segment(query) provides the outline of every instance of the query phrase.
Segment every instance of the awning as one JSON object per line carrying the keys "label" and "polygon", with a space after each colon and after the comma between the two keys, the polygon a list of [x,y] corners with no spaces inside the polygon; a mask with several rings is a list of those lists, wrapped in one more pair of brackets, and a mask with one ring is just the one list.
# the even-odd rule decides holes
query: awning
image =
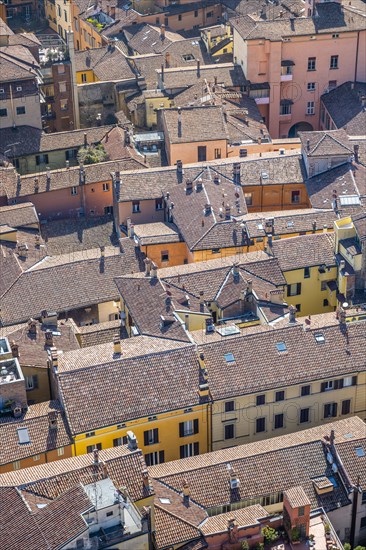
{"label": "awning", "polygon": [[283,99],[281,100],[280,101],[280,105],[291,105],[293,104],[293,100],[289,99]]}
{"label": "awning", "polygon": [[294,66],[296,64],[291,60],[282,60],[281,62],[281,66],[284,67],[290,66]]}

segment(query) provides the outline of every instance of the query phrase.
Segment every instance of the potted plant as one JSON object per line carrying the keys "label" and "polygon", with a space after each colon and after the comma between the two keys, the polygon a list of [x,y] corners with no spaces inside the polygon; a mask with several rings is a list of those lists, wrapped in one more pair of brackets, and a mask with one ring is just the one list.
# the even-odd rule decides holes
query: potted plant
{"label": "potted plant", "polygon": [[300,532],[298,528],[296,527],[294,527],[291,531],[291,542],[293,542],[295,544],[300,542]]}
{"label": "potted plant", "polygon": [[330,530],[330,526],[328,522],[325,522],[324,525],[325,535],[328,540],[330,537],[331,532]]}
{"label": "potted plant", "polygon": [[249,545],[246,539],[245,539],[241,541],[241,550],[249,550]]}

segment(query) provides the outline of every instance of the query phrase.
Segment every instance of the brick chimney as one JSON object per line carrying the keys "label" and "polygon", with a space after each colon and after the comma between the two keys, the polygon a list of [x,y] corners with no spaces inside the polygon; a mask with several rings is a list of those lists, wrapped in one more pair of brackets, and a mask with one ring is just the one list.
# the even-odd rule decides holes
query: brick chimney
{"label": "brick chimney", "polygon": [[157,273],[158,269],[156,264],[153,262],[152,261],[151,268],[151,277],[155,278],[157,277]]}
{"label": "brick chimney", "polygon": [[127,431],[127,439],[128,443],[127,444],[128,448],[130,451],[134,451],[137,450],[138,446],[137,445],[137,440],[135,435],[133,431]]}
{"label": "brick chimney", "polygon": [[147,257],[144,261],[145,265],[145,272],[147,276],[150,276],[151,270],[151,260],[148,258]]}
{"label": "brick chimney", "polygon": [[13,339],[10,343],[11,353],[12,351],[12,356],[15,358],[19,358],[19,346]]}
{"label": "brick chimney", "polygon": [[191,493],[189,484],[187,480],[185,479],[183,479],[182,489],[183,501],[187,503],[188,501],[189,503],[190,495]]}
{"label": "brick chimney", "polygon": [[177,171],[178,173],[182,173],[183,171],[183,164],[181,160],[177,160],[176,167],[177,165]]}
{"label": "brick chimney", "polygon": [[37,323],[32,317],[28,322],[28,328],[29,334],[34,335],[38,334],[37,333]]}
{"label": "brick chimney", "polygon": [[52,347],[51,347],[49,351],[50,355],[50,359],[49,361],[52,368],[58,368],[58,352],[56,347],[54,346]]}
{"label": "brick chimney", "polygon": [[186,179],[186,193],[188,193],[192,192],[193,188],[193,184],[192,180],[188,179],[187,181]]}
{"label": "brick chimney", "polygon": [[143,470],[142,473],[143,483],[145,488],[149,488],[150,484],[149,479],[149,475],[147,470]]}
{"label": "brick chimney", "polygon": [[58,412],[56,411],[50,411],[48,414],[49,429],[57,429],[58,427]]}
{"label": "brick chimney", "polygon": [[166,52],[165,55],[165,67],[168,68],[170,67],[170,62],[171,56],[169,52]]}
{"label": "brick chimney", "polygon": [[53,335],[52,330],[47,329],[45,332],[45,345],[48,346],[52,347],[53,345]]}
{"label": "brick chimney", "polygon": [[163,42],[165,39],[165,26],[166,25],[162,24],[160,30],[160,38]]}
{"label": "brick chimney", "polygon": [[289,307],[289,324],[293,324],[296,323],[296,317],[295,319],[296,312],[297,310],[295,306],[291,305]]}

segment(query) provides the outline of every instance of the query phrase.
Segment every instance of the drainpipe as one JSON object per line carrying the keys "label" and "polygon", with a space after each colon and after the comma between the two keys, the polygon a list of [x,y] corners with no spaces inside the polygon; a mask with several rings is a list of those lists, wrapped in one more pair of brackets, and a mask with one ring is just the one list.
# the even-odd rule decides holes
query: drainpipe
{"label": "drainpipe", "polygon": [[360,32],[359,30],[357,33],[356,51],[355,67],[354,82],[357,82],[358,61],[359,46],[359,42]]}
{"label": "drainpipe", "polygon": [[10,84],[9,86],[10,94],[11,110],[13,123],[13,127],[15,127],[16,126],[15,119],[14,103],[12,89],[12,85]]}
{"label": "drainpipe", "polygon": [[74,111],[74,129],[80,129],[80,115],[79,110],[78,91],[76,73],[75,67],[74,46],[74,35],[72,30],[67,31],[67,44],[69,52],[70,63],[71,67],[70,75],[71,81],[71,88],[72,96]]}
{"label": "drainpipe", "polygon": [[353,549],[355,544],[356,526],[357,510],[358,506],[358,502],[360,490],[360,478],[358,477],[357,485],[354,488],[353,495],[352,510],[351,517],[350,540],[350,544],[352,549]]}

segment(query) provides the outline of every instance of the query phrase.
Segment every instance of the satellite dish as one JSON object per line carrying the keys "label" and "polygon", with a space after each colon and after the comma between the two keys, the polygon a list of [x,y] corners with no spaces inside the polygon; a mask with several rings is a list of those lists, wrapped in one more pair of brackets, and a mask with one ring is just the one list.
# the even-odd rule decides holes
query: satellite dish
{"label": "satellite dish", "polygon": [[342,305],[343,308],[345,309],[349,307],[349,306],[348,302],[344,302]]}

